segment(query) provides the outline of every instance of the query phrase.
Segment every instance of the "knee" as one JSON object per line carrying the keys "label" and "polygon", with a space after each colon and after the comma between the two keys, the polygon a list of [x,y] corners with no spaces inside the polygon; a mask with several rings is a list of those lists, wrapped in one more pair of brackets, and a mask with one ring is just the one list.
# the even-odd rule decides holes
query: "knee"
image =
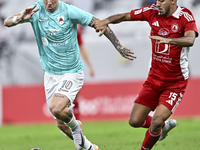
{"label": "knee", "polygon": [[58,107],[50,105],[49,108],[51,112],[53,115],[54,116],[58,119],[60,118],[61,113],[61,109]]}
{"label": "knee", "polygon": [[141,126],[143,122],[144,121],[142,121],[138,118],[130,118],[129,121],[129,125],[135,128],[140,127],[141,127]]}
{"label": "knee", "polygon": [[[152,120],[151,124],[152,130],[159,130],[161,129],[164,123],[164,120],[160,117],[153,117]],[[154,131],[152,131],[152,132],[153,132]]]}

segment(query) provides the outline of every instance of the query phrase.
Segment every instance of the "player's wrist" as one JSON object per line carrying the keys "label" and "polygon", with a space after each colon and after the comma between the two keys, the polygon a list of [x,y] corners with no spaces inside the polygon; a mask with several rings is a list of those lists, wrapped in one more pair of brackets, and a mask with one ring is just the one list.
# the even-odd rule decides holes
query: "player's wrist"
{"label": "player's wrist", "polygon": [[18,16],[14,16],[12,22],[15,24],[21,23],[19,22],[22,21],[22,19]]}

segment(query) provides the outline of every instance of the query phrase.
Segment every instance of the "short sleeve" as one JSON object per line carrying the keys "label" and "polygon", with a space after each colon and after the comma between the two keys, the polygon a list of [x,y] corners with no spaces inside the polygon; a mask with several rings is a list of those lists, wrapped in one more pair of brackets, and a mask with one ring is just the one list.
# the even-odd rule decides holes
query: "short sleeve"
{"label": "short sleeve", "polygon": [[151,15],[152,9],[149,5],[148,7],[145,7],[138,9],[131,10],[130,15],[132,20],[135,21],[147,21],[150,15]]}
{"label": "short sleeve", "polygon": [[69,11],[69,16],[71,20],[74,24],[79,24],[84,27],[88,26],[91,21],[93,17],[93,15],[76,7],[71,5],[70,4]]}
{"label": "short sleeve", "polygon": [[183,13],[184,18],[182,22],[184,25],[184,32],[191,30],[195,31],[196,33],[196,37],[198,37],[198,30],[196,24],[196,22],[192,13],[187,9],[186,8],[186,12]]}

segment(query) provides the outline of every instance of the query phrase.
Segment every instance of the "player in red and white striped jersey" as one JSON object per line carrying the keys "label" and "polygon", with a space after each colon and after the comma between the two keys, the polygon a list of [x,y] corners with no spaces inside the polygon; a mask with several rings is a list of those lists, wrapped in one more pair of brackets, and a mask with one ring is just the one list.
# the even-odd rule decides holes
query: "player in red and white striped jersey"
{"label": "player in red and white striped jersey", "polygon": [[[130,116],[129,124],[133,127],[141,127],[148,128],[140,150],[150,150],[158,140],[162,140],[166,137],[168,132],[178,124],[175,119],[167,120],[175,110],[181,101],[187,85],[189,76],[188,57],[189,47],[193,46],[195,39],[198,35],[198,33],[195,20],[190,10],[184,7],[177,6],[177,0],[158,0],[153,5],[133,10],[127,13],[119,14],[111,16],[103,20],[94,22],[93,24],[96,28],[96,32],[101,31],[100,36],[105,32],[107,25],[111,23],[115,24],[124,21],[147,21],[151,28],[150,37],[152,44],[152,62],[148,77],[143,86],[143,87],[135,101]],[[149,112],[155,110],[153,117],[149,116]]]}

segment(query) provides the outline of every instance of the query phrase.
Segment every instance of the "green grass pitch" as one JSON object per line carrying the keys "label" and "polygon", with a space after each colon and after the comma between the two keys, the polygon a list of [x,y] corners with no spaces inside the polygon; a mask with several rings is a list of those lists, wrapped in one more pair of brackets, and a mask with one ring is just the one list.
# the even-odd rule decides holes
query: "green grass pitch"
{"label": "green grass pitch", "polygon": [[[72,141],[63,135],[56,126],[55,124],[43,124],[37,125],[5,125],[0,128],[0,150],[29,150],[32,148],[40,148],[43,150],[75,150],[74,146]],[[114,121],[110,122],[83,122],[83,126],[84,132],[88,139],[99,146],[103,150],[139,150],[145,134],[146,129],[139,128],[135,129],[129,126],[127,121]],[[200,119],[177,119],[178,126],[170,132],[168,137],[164,140],[160,142],[157,142],[153,149],[154,150],[200,150]]]}

